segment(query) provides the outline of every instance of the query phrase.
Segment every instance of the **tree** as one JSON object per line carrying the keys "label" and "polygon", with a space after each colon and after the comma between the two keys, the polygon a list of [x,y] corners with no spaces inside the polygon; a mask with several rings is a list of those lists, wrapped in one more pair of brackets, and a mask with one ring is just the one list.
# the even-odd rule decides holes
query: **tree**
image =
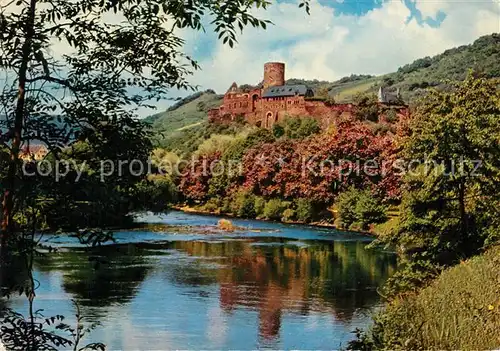
{"label": "tree", "polygon": [[304,197],[317,203],[330,204],[338,193],[353,185],[362,188],[369,188],[381,198],[397,198],[398,178],[393,168],[387,166],[386,162],[395,152],[394,141],[389,137],[376,135],[369,127],[362,123],[350,121],[341,121],[337,127],[338,131],[334,135],[326,134],[321,134],[298,143],[293,148],[295,153],[274,178],[277,183],[281,184],[283,191],[283,196],[290,199]]}
{"label": "tree", "polygon": [[209,195],[210,187],[210,182],[213,178],[214,171],[224,171],[219,169],[221,157],[221,153],[213,153],[215,154],[205,155],[201,158],[193,159],[186,167],[180,181],[179,188],[180,192],[183,193],[187,200],[192,201],[201,201],[206,200]]}
{"label": "tree", "polygon": [[290,205],[290,203],[282,201],[279,199],[270,199],[266,204],[263,211],[263,217],[269,220],[276,220],[278,221],[282,219],[285,210],[289,209]]}
{"label": "tree", "polygon": [[420,164],[412,169],[405,179],[400,225],[395,235],[390,238],[395,243],[424,252],[434,262],[449,264],[460,258],[471,256],[489,242],[493,242],[500,237],[497,226],[500,213],[498,205],[499,201],[498,182],[500,178],[500,93],[498,89],[498,80],[489,80],[469,75],[465,81],[455,84],[453,90],[448,92],[432,91],[418,107],[409,124],[409,133],[404,140],[403,154],[408,161],[415,160]]}
{"label": "tree", "polygon": [[[19,184],[20,148],[26,141],[42,141],[54,152],[67,144],[75,128],[91,128],[92,123],[132,116],[131,110],[135,107],[148,105],[150,100],[164,97],[169,88],[191,88],[185,77],[200,66],[193,59],[182,52],[183,39],[179,37],[179,29],[186,28],[194,30],[203,30],[203,19],[210,18],[216,32],[223,41],[232,47],[236,41],[236,32],[248,25],[265,28],[269,21],[259,19],[252,15],[251,10],[258,7],[266,8],[270,3],[265,0],[239,0],[224,2],[216,0],[171,1],[159,0],[74,0],[21,0],[4,2],[0,9],[1,56],[0,67],[6,74],[7,80],[0,95],[1,115],[5,117],[5,128],[8,132],[2,136],[2,142],[9,150],[9,161],[6,179],[2,181],[2,217],[0,245],[4,248],[10,233],[15,231],[14,219]],[[308,0],[299,5],[309,11]],[[50,117],[56,118],[57,123],[48,123]]]}
{"label": "tree", "polygon": [[287,117],[286,119],[280,122],[275,124],[272,131],[275,138],[285,137],[288,139],[303,139],[314,134],[318,134],[321,130],[320,126],[317,120],[313,118],[307,117]]}
{"label": "tree", "polygon": [[310,222],[314,217],[315,212],[314,209],[314,204],[310,201],[306,199],[300,198],[295,201],[296,209],[296,216],[299,221],[306,223]]}
{"label": "tree", "polygon": [[250,149],[245,155],[243,159],[243,165],[244,183],[245,187],[251,189],[254,194],[269,197],[282,197],[284,190],[284,184],[276,180],[276,176],[280,173],[283,168],[288,166],[293,160],[296,144],[288,140],[281,140],[271,144],[263,144],[258,147]]}
{"label": "tree", "polygon": [[379,109],[377,96],[374,94],[370,94],[360,93],[354,97],[354,99],[356,106],[355,114],[356,118],[360,121],[364,121],[366,120],[374,122],[378,122],[380,113]]}
{"label": "tree", "polygon": [[337,199],[336,204],[338,208],[339,217],[342,227],[349,229],[354,224],[359,228],[363,230],[367,230],[370,224],[376,224],[384,222],[387,218],[386,213],[386,209],[376,197],[368,190],[363,190],[351,188],[340,194]]}
{"label": "tree", "polygon": [[[49,161],[52,169],[60,169],[62,177],[37,175],[21,176],[21,189],[28,189],[38,184],[37,190],[29,197],[33,200],[31,206],[37,207],[37,200],[43,201],[43,214],[50,229],[76,230],[80,228],[117,226],[130,223],[131,218],[127,215],[134,210],[143,209],[147,204],[136,201],[145,197],[137,195],[137,187],[145,190],[144,183],[152,184],[152,182],[146,182],[150,167],[148,159],[152,149],[151,142],[143,124],[129,118],[122,118],[114,122],[98,124],[94,130],[82,133],[77,140],[57,154],[49,154],[44,161]],[[158,207],[151,196],[151,206]]]}
{"label": "tree", "polygon": [[328,87],[324,86],[324,87],[319,88],[316,94],[315,95],[320,98],[322,98],[326,100],[329,96],[329,92],[330,92]]}
{"label": "tree", "polygon": [[202,156],[213,154],[218,152],[222,154],[233,144],[237,141],[236,137],[229,135],[212,135],[209,139],[205,140],[198,148],[198,150],[194,153],[194,157],[204,157]]}
{"label": "tree", "polygon": [[324,86],[320,88],[319,88],[315,95],[315,97],[316,97],[324,101],[326,105],[331,106],[335,104],[335,98],[331,95],[330,94],[330,88]]}

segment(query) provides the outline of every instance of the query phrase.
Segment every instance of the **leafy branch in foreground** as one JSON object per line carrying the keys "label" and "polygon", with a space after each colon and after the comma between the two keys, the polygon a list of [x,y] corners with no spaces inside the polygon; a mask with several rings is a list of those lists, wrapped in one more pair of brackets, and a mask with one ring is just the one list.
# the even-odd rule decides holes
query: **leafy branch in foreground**
{"label": "leafy branch in foreground", "polygon": [[[21,314],[10,309],[3,310],[0,320],[3,344],[10,350],[56,350],[61,347],[68,349],[71,347],[74,351],[95,350],[105,350],[105,345],[101,343],[90,343],[80,348],[80,344],[83,337],[99,326],[99,323],[94,323],[86,327],[77,302],[73,300],[75,306],[77,311],[76,316],[76,326],[73,327],[63,322],[66,317],[59,315],[46,317],[42,314],[43,310],[36,311],[31,315],[26,318]],[[65,336],[60,335],[61,331]]]}

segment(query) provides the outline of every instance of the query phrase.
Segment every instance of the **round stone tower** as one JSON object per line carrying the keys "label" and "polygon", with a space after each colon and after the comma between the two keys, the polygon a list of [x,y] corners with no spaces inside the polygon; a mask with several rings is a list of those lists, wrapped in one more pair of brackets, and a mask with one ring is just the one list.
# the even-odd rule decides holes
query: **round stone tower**
{"label": "round stone tower", "polygon": [[269,62],[264,64],[264,80],[263,87],[264,89],[275,86],[280,86],[285,85],[285,64],[278,62]]}

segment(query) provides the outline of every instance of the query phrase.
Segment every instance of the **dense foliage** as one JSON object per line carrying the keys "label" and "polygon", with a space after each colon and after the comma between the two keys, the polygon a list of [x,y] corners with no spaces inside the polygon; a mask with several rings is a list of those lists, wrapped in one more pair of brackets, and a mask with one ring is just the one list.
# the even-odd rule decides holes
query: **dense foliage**
{"label": "dense foliage", "polygon": [[[392,229],[377,238],[381,242],[397,247],[402,255],[401,268],[390,280],[383,290],[390,303],[376,316],[374,328],[366,334],[360,334],[358,340],[351,345],[355,349],[489,349],[498,345],[498,247],[463,265],[463,260],[482,253],[500,241],[499,221],[500,137],[500,94],[498,81],[475,77],[471,73],[464,82],[455,84],[454,89],[448,92],[431,91],[426,101],[421,102],[408,124],[406,134],[402,140],[402,155],[410,165],[404,178],[399,217]],[[459,265],[443,272],[447,267]]]}
{"label": "dense foliage", "polygon": [[199,147],[205,140],[210,139],[214,135],[235,135],[243,131],[247,126],[239,124],[228,125],[210,124],[208,122],[204,122],[198,125],[195,125],[189,128],[183,129],[174,134],[170,135],[168,134],[164,136],[162,133],[155,137],[154,140],[158,147],[164,149],[171,151],[184,158],[189,158]]}
{"label": "dense foliage", "polygon": [[[410,118],[401,118],[376,109],[376,104],[365,98],[363,114],[352,120],[338,120],[334,127],[326,131],[296,134],[302,127],[301,121],[285,120],[274,127],[270,136],[264,131],[251,133],[261,136],[255,144],[245,142],[249,134],[235,135],[225,146],[212,149],[211,157],[221,162],[234,158],[242,161],[240,172],[230,177],[217,175],[188,172],[189,184],[182,180],[179,188],[188,201],[198,200],[205,205],[200,209],[245,217],[253,217],[272,220],[308,222],[327,218],[333,214],[339,227],[356,230],[376,230],[379,235],[376,243],[399,250],[401,261],[400,268],[381,292],[390,300],[388,306],[377,315],[374,328],[368,333],[359,333],[359,339],[351,345],[354,349],[457,348],[485,348],[493,339],[483,336],[492,334],[497,321],[498,302],[495,298],[495,254],[489,253],[484,266],[474,268],[484,281],[481,286],[488,294],[479,297],[475,284],[463,283],[469,279],[470,272],[458,267],[442,276],[435,284],[430,283],[446,269],[495,245],[500,239],[499,204],[500,156],[500,94],[498,81],[470,74],[465,81],[453,85],[453,89],[429,91],[427,98],[419,103]],[[380,115],[395,133],[381,133],[373,127],[375,121],[381,121]],[[479,318],[479,324],[471,324],[470,315]],[[379,167],[364,167],[371,162]],[[450,294],[450,303],[444,301]]]}
{"label": "dense foliage", "polygon": [[495,242],[499,237],[498,229],[499,201],[498,182],[500,178],[499,147],[500,126],[499,122],[500,110],[500,94],[498,90],[498,81],[470,76],[462,83],[458,84],[452,92],[431,92],[429,96],[418,108],[409,123],[408,135],[403,141],[403,154],[408,162],[418,161],[418,165],[411,168],[405,179],[400,225],[394,235],[387,239],[413,249],[421,248],[428,258],[440,263],[449,263],[464,257],[469,257],[489,243]]}
{"label": "dense foliage", "polygon": [[[104,124],[117,126],[121,120],[132,121],[135,108],[149,106],[150,100],[165,97],[169,88],[192,88],[185,77],[199,68],[197,62],[182,51],[184,40],[178,36],[181,29],[202,30],[204,19],[211,19],[216,33],[223,42],[233,48],[236,38],[236,33],[248,25],[265,28],[268,21],[257,18],[251,12],[252,8],[266,8],[270,3],[264,0],[241,0],[228,2],[222,7],[218,2],[194,1],[187,3],[179,1],[148,0],[144,1],[122,0],[107,2],[99,0],[31,0],[3,3],[0,13],[1,53],[0,66],[6,77],[0,96],[2,135],[1,141],[9,153],[6,178],[1,180],[2,202],[2,239],[0,243],[4,248],[9,233],[14,233],[16,211],[25,207],[18,193],[23,181],[20,177],[20,148],[26,144],[45,143],[57,160],[62,149],[74,141],[77,133],[95,137],[89,142],[96,152],[94,159],[113,156],[116,161],[128,148],[116,143],[122,150],[116,150],[112,132],[97,129]],[[66,52],[60,54],[53,47],[60,41],[66,44]],[[123,193],[129,190],[122,184],[131,179],[125,175],[118,185]],[[300,4],[309,12],[308,0]],[[143,147],[143,154],[149,154],[149,148]],[[117,22],[113,20],[117,15],[123,20]],[[134,129],[125,127],[124,134]],[[73,199],[73,206],[82,201]],[[98,154],[107,151],[107,156]]]}
{"label": "dense foliage", "polygon": [[[309,119],[295,119],[289,118],[277,125],[271,132],[261,129],[255,129],[232,136],[213,136],[200,145],[193,160],[185,168],[179,184],[179,190],[189,203],[207,203],[205,210],[223,212],[245,217],[259,217],[267,219],[308,222],[316,219],[331,217],[327,210],[341,192],[351,188],[366,189],[363,194],[378,200],[359,203],[359,218],[356,222],[361,224],[362,229],[367,229],[368,224],[380,222],[384,214],[376,215],[382,202],[396,200],[399,195],[399,175],[395,173],[391,164],[384,162],[396,153],[394,138],[377,134],[366,123],[350,120],[340,121],[334,129],[320,133],[316,123]],[[281,127],[286,133],[278,133]],[[224,206],[226,200],[232,205]],[[252,201],[254,208],[249,211]]]}
{"label": "dense foliage", "polygon": [[[147,202],[139,203],[145,196],[137,196],[139,191],[149,192],[144,186],[146,181],[148,160],[153,147],[142,123],[130,119],[122,118],[114,122],[104,123],[96,123],[95,128],[82,134],[77,141],[57,153],[49,154],[46,160],[52,169],[60,168],[61,176],[51,175],[47,177],[37,172],[23,180],[23,187],[39,184],[30,198],[34,206],[42,200],[44,206],[41,212],[46,218],[45,223],[52,229],[75,229],[79,228],[117,226],[126,224],[129,212],[145,207]],[[165,200],[172,199],[172,195],[168,195]],[[32,162],[34,168],[38,162]]]}
{"label": "dense foliage", "polygon": [[319,133],[321,129],[317,120],[312,118],[285,118],[284,120],[274,125],[272,131],[275,138],[299,139],[303,139],[314,134]]}
{"label": "dense foliage", "polygon": [[354,229],[367,230],[370,224],[376,224],[385,222],[388,219],[386,214],[387,210],[381,203],[370,191],[352,188],[340,194],[336,202],[338,212],[339,226],[346,229]]}

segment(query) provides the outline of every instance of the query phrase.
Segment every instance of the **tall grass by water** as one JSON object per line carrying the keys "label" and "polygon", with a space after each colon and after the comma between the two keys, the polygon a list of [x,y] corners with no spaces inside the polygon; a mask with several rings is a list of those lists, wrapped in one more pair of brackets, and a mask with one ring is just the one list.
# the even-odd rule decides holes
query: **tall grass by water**
{"label": "tall grass by water", "polygon": [[487,350],[500,349],[500,245],[483,254],[473,258],[447,270],[434,282],[418,294],[402,297],[391,302],[383,313],[377,316],[372,332],[373,342],[382,349],[402,349],[421,350],[440,349]]}

